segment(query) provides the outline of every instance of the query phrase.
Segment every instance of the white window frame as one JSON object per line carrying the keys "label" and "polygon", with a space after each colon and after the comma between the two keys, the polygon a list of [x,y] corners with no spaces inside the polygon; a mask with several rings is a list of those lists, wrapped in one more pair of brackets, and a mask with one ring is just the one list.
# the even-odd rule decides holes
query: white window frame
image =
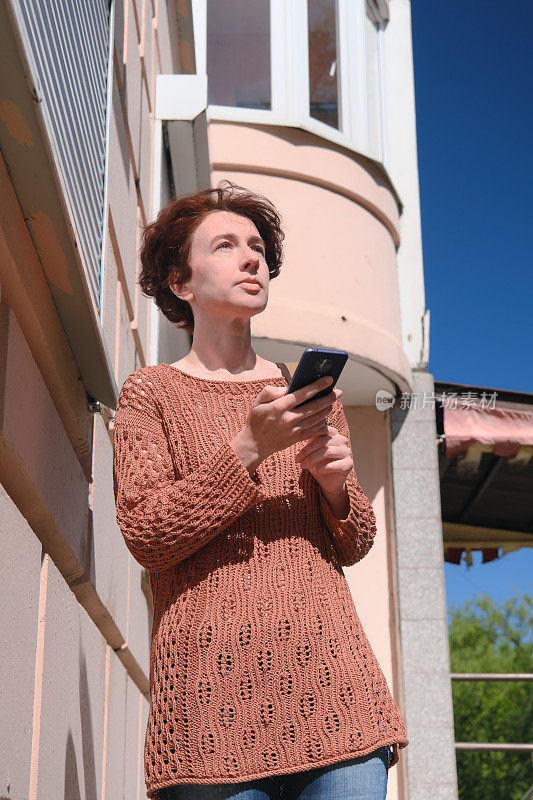
{"label": "white window frame", "polygon": [[[234,107],[209,104],[207,108],[207,119],[298,127],[376,160],[382,160],[383,152],[382,135],[379,142],[370,143],[367,94],[365,16],[367,12],[367,0],[337,0],[338,35],[337,40],[338,62],[337,67],[340,76],[339,109],[339,130],[310,116],[309,111],[308,37],[307,0],[270,0],[271,46],[271,110]],[[207,0],[193,0],[193,10],[198,74],[206,74],[207,18]],[[378,28],[378,44],[381,45],[384,19],[376,20],[376,7],[369,7],[370,17]],[[380,90],[382,74],[382,47],[378,47]]]}

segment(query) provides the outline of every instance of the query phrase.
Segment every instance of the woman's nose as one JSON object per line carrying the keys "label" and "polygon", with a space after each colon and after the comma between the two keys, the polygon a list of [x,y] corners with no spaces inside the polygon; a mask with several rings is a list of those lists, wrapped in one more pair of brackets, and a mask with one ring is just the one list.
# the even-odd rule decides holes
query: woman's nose
{"label": "woman's nose", "polygon": [[249,263],[255,265],[259,263],[259,256],[257,252],[253,250],[249,250],[248,254],[246,256],[246,261],[247,265]]}

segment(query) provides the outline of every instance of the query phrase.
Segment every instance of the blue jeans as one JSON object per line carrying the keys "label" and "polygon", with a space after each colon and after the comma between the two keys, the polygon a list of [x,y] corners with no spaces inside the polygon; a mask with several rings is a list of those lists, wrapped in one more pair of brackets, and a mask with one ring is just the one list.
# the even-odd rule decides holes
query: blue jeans
{"label": "blue jeans", "polygon": [[290,800],[382,800],[386,798],[390,750],[389,746],[384,746],[367,755],[296,773],[277,775],[239,783],[211,784],[180,784],[158,790],[159,800]]}

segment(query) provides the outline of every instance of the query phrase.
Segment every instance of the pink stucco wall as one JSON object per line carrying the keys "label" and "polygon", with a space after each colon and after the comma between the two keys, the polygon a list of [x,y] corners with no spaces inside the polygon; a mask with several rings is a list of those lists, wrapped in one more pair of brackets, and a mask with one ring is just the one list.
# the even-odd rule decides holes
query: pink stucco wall
{"label": "pink stucco wall", "polygon": [[336,147],[309,133],[295,129],[216,122],[211,121],[209,129],[209,147],[213,167],[212,186],[224,177],[266,195],[281,213],[286,236],[284,244],[285,260],[281,274],[271,283],[269,305],[265,312],[253,320],[253,335],[296,342],[334,342],[337,348],[344,349],[354,358],[370,365],[390,377],[405,390],[410,386],[410,367],[403,349],[396,263],[396,246],[399,240],[399,215],[397,202],[391,189],[343,148]]}

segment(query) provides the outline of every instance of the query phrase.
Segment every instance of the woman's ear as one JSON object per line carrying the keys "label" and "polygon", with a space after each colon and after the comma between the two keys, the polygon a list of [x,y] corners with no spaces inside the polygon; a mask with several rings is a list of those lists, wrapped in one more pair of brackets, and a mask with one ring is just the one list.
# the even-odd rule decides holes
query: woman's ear
{"label": "woman's ear", "polygon": [[174,283],[169,285],[169,287],[174,294],[180,299],[189,302],[193,295],[192,291],[187,288],[187,284]]}

